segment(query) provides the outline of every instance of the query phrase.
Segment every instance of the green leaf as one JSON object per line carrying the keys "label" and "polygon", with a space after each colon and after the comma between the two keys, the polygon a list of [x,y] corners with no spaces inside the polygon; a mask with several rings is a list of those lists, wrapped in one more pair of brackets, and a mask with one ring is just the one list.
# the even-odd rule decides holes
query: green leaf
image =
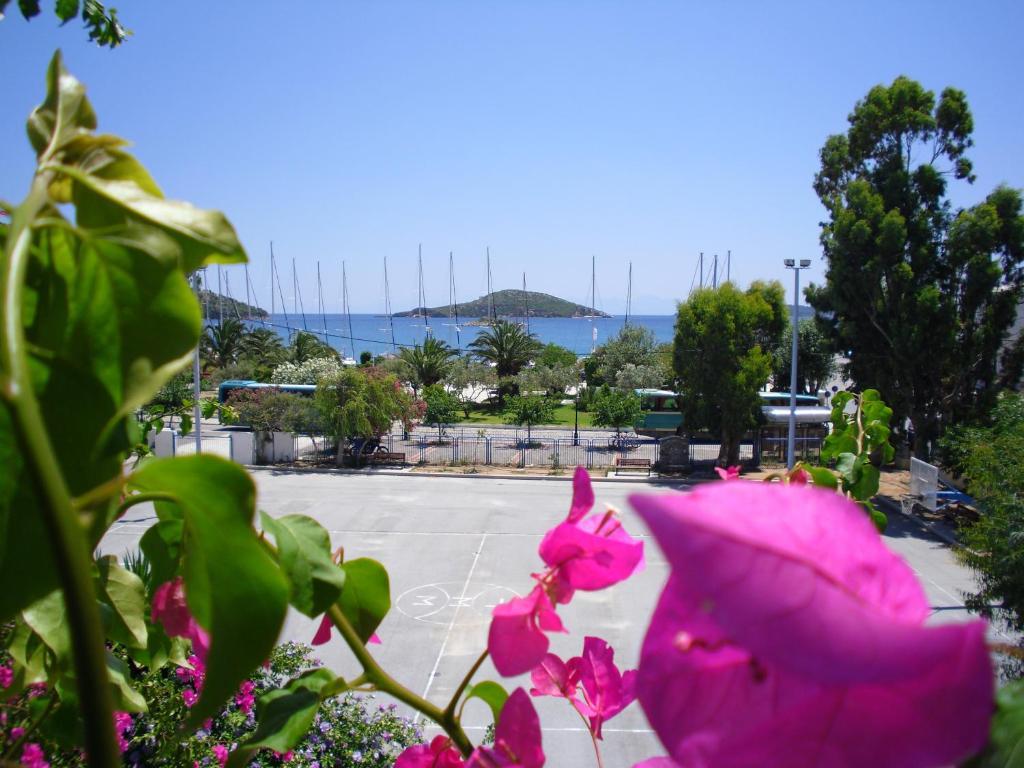
{"label": "green leaf", "polygon": [[866,453],[856,458],[856,469],[854,473],[854,478],[847,489],[851,492],[854,498],[860,501],[867,501],[877,494],[879,487],[880,473],[877,467],[870,463],[870,458]]}
{"label": "green leaf", "polygon": [[115,708],[120,711],[133,712],[148,712],[148,707],[145,698],[129,684],[130,673],[126,663],[108,650],[106,656],[107,662],[107,670],[113,692]]}
{"label": "green leaf", "polygon": [[[139,225],[159,228],[177,246],[180,267],[188,273],[211,263],[240,263],[247,259],[233,227],[222,213],[197,208],[186,202],[168,200],[154,193],[154,189],[141,180],[136,167],[126,163],[108,165],[93,173],[87,173],[75,167],[60,165],[57,170],[74,180],[73,193],[78,225],[89,229],[112,230],[127,233],[135,245],[142,244],[130,234],[139,231]],[[167,247],[161,242],[159,249],[164,253]]]}
{"label": "green leaf", "polygon": [[505,689],[498,683],[493,681],[483,681],[469,687],[466,692],[466,696],[467,700],[471,698],[478,698],[487,704],[491,709],[494,723],[497,724],[503,707],[509,695]]}
{"label": "green leaf", "polygon": [[48,677],[47,670],[47,646],[22,618],[15,622],[13,631],[6,649],[16,663],[14,669],[16,677],[13,685],[5,694],[13,694],[31,684],[46,681]]}
{"label": "green leaf", "polygon": [[106,613],[108,638],[130,648],[145,648],[147,644],[147,628],[145,618],[147,607],[145,588],[141,579],[135,574],[120,566],[114,556],[107,556],[96,560],[97,574],[97,594],[101,602],[109,609]]}
{"label": "green leaf", "polygon": [[366,643],[390,609],[390,598],[389,577],[383,565],[373,559],[361,558],[343,563],[342,567],[345,573],[345,582],[339,603],[342,612],[355,629],[361,640]]}
{"label": "green leaf", "polygon": [[881,401],[881,396],[878,390],[869,388],[864,390],[860,395],[861,403],[865,404],[878,401]]}
{"label": "green leaf", "polygon": [[814,485],[834,489],[838,489],[838,479],[832,471],[825,467],[820,467],[804,465],[802,467],[811,477]]}
{"label": "green leaf", "polygon": [[[181,555],[182,540],[184,535],[184,518],[161,520],[146,530],[140,541],[140,548],[150,562],[155,584],[161,584],[171,580],[177,574]],[[161,507],[166,505],[157,505],[158,513]]]}
{"label": "green leaf", "polygon": [[335,675],[327,669],[320,668],[308,671],[288,682],[284,687],[273,690],[261,696],[257,704],[257,728],[250,738],[231,754],[227,765],[232,768],[245,765],[257,749],[266,748],[282,753],[292,749],[305,737],[311,726],[322,699],[322,691],[335,681]]}
{"label": "green leaf", "polygon": [[61,150],[77,137],[90,134],[96,128],[96,116],[85,94],[85,87],[65,70],[60,51],[56,51],[51,60],[47,74],[47,93],[45,101],[33,111],[28,120],[27,128],[29,139],[38,157],[48,150],[52,153]]}
{"label": "green leaf", "polygon": [[967,764],[972,768],[1024,768],[1024,681],[1016,680],[999,689],[996,695],[996,711],[992,720],[989,743],[984,753]]}
{"label": "green leaf", "polygon": [[843,478],[848,483],[854,482],[854,476],[857,470],[857,456],[851,452],[844,452],[837,457],[836,464],[836,470]]}
{"label": "green leaf", "polygon": [[854,454],[857,449],[856,440],[854,436],[844,432],[832,432],[825,440],[822,446],[821,453],[821,459],[824,461],[835,459],[844,453]]}
{"label": "green leaf", "polygon": [[132,490],[165,492],[174,496],[184,521],[182,564],[189,607],[201,626],[210,631],[211,641],[204,687],[201,698],[189,713],[193,726],[215,713],[247,676],[269,656],[283,623],[288,603],[288,583],[252,528],[255,509],[255,486],[243,468],[221,458],[208,455],[151,460],[129,478],[128,485]]}
{"label": "green leaf", "polygon": [[291,585],[291,602],[299,611],[312,618],[319,616],[336,602],[345,584],[345,572],[332,561],[329,534],[321,525],[311,518],[300,515],[289,515],[279,518],[274,518],[261,511],[262,527],[275,538],[278,550],[278,560]]}
{"label": "green leaf", "polygon": [[64,670],[71,668],[71,640],[66,619],[66,612],[62,593],[58,590],[51,593],[22,612],[22,617],[26,624],[42,641],[52,653],[58,667]]}
{"label": "green leaf", "polygon": [[880,510],[870,501],[865,501],[860,503],[865,509],[879,533],[884,533],[887,526],[888,519],[886,514]]}

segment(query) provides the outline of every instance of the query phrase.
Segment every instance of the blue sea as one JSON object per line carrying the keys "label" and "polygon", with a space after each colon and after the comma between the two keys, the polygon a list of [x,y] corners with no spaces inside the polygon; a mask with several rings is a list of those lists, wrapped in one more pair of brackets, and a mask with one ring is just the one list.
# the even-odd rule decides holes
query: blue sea
{"label": "blue sea", "polygon": [[[300,316],[275,314],[265,323],[286,339],[297,330],[308,330],[323,339],[326,333],[327,342],[346,356],[358,358],[362,351],[376,355],[393,352],[391,322],[394,329],[394,341],[397,346],[420,344],[428,336],[424,319],[403,317],[390,320],[384,315],[352,314],[350,334],[347,316],[338,314]],[[544,343],[556,343],[584,356],[617,334],[624,326],[624,317],[605,318],[530,318],[530,331]],[[446,318],[428,318],[431,335],[455,348],[464,350],[484,327],[461,324],[456,326]],[[637,315],[630,317],[630,324],[650,328],[659,343],[673,341],[675,316],[671,315]],[[249,326],[258,327],[262,324],[253,320]]]}

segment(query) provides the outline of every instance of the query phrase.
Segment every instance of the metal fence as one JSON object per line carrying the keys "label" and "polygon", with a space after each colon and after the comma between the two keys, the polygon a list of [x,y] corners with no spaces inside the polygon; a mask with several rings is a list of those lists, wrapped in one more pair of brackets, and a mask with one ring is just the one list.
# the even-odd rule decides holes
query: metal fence
{"label": "metal fence", "polygon": [[[209,435],[204,433],[201,439],[201,453],[221,456],[225,458],[231,458],[231,444],[229,435]],[[173,456],[187,456],[196,454],[196,438],[194,433],[184,436],[174,433],[173,438]]]}
{"label": "metal fence", "polygon": [[[502,436],[482,436],[459,430],[439,436],[436,431],[387,434],[380,439],[380,450],[405,455],[405,463],[436,466],[483,465],[511,467],[571,467],[579,465],[591,469],[613,468],[619,459],[645,459],[655,468],[660,459],[660,445],[657,439],[631,435],[578,438],[549,436],[556,433],[539,433]],[[777,438],[746,439],[740,446],[739,459],[744,464],[773,466],[786,464],[786,440]],[[330,438],[324,435],[298,434],[293,436],[293,460],[308,462],[321,462],[335,459],[337,449]],[[719,460],[720,444],[716,441],[697,439],[689,442],[689,462],[692,467],[712,466]],[[821,438],[797,438],[797,459],[816,462],[820,454]],[[204,453],[208,450],[204,436]]]}

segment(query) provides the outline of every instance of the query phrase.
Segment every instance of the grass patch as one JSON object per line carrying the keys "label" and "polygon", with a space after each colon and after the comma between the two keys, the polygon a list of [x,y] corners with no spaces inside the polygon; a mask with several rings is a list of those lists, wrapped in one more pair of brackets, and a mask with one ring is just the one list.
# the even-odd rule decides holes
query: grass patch
{"label": "grass patch", "polygon": [[[490,405],[477,405],[470,411],[470,418],[465,418],[460,412],[460,418],[457,424],[483,425],[488,424],[505,424],[503,412]],[[561,405],[555,409],[553,417],[549,425],[573,427],[574,423],[574,405]],[[592,414],[580,410],[579,415],[579,424],[580,428],[592,426]]]}

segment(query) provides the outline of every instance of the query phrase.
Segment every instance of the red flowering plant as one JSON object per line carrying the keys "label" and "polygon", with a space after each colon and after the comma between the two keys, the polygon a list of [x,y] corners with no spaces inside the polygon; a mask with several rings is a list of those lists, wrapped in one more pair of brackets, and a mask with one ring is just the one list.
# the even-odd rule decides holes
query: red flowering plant
{"label": "red flowering plant", "polygon": [[[799,483],[751,484],[732,479],[686,494],[632,499],[666,557],[671,572],[646,635],[637,671],[620,671],[606,642],[586,634],[580,656],[565,661],[549,652],[549,633],[568,630],[558,612],[580,592],[612,588],[641,567],[645,549],[612,510],[593,512],[594,493],[584,470],[577,469],[569,514],[543,537],[532,590],[494,609],[486,647],[447,702],[433,703],[400,683],[377,662],[368,646],[391,606],[389,574],[376,560],[333,554],[327,530],[304,515],[256,516],[256,486],[242,467],[210,455],[148,460],[129,470],[125,461],[138,438],[133,413],[192,358],[203,322],[187,276],[208,264],[245,261],[239,240],[224,215],[168,199],[118,137],[96,133],[97,118],[83,90],[56,55],[48,72],[46,100],[29,116],[28,134],[38,162],[27,196],[0,225],[0,301],[0,624],[11,626],[0,695],[6,702],[43,701],[20,735],[7,739],[3,759],[41,764],[37,736],[45,733],[80,748],[93,766],[119,766],[125,742],[135,737],[128,723],[151,708],[134,670],[174,673],[187,728],[195,733],[227,705],[256,724],[246,738],[211,749],[208,758],[234,766],[286,755],[307,738],[321,708],[351,690],[370,690],[390,696],[434,722],[444,733],[398,757],[400,766],[542,766],[545,762],[539,721],[529,692],[474,678],[488,655],[501,676],[530,673],[533,694],[561,697],[578,712],[598,749],[604,725],[636,697],[668,752],[647,766],[941,766],[964,760],[984,747],[996,701],[982,622],[927,626],[928,605],[911,570],[887,549],[855,501],[877,478],[863,441],[836,440],[842,495]],[[272,654],[289,607],[320,623],[319,640],[345,643],[361,670],[351,678],[314,666],[263,692],[244,685]],[[138,575],[94,551],[111,524],[140,503],[153,504],[156,520],[140,541],[152,569],[149,589]],[[474,744],[461,724],[462,706],[473,697],[490,704],[496,725],[493,745]],[[1019,697],[1004,697],[990,754],[1000,755],[1020,730]],[[886,413],[864,392],[858,413],[879,422]]]}

